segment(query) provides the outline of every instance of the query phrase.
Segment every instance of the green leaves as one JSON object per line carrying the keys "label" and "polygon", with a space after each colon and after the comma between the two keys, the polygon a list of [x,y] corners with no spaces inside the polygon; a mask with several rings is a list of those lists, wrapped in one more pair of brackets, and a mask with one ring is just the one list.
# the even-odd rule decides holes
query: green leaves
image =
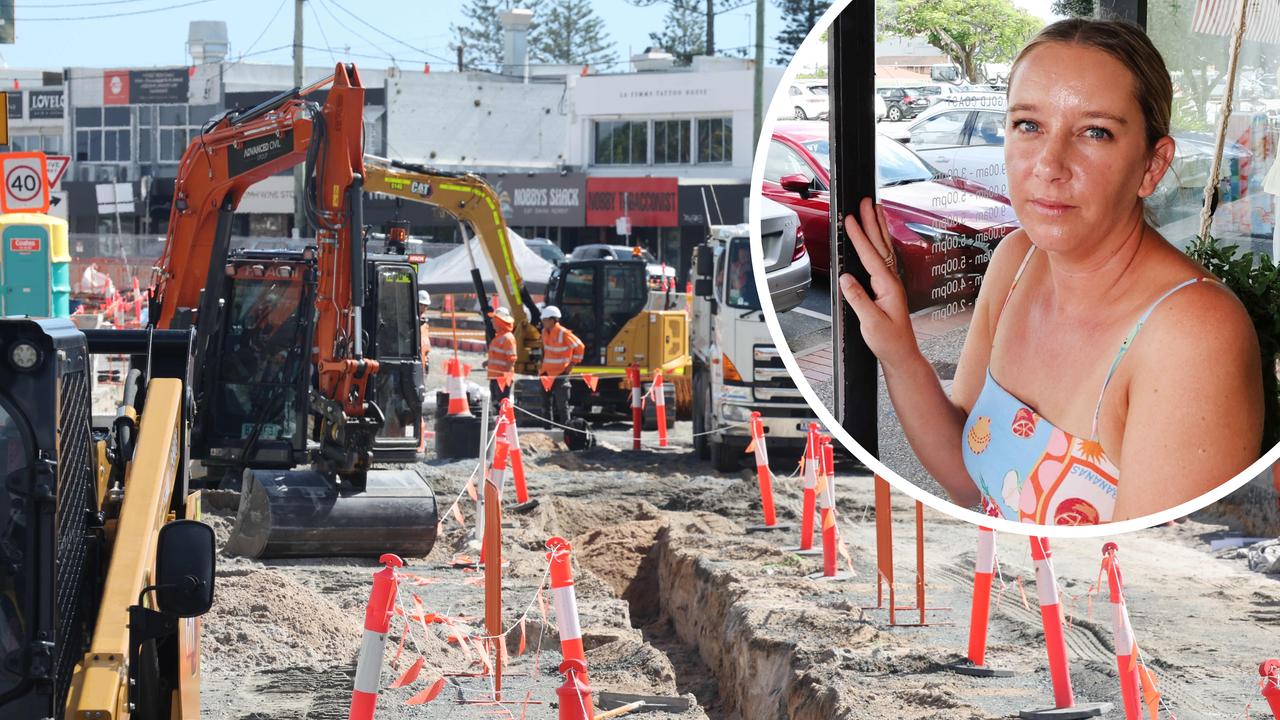
{"label": "green leaves", "polygon": [[968,80],[975,81],[977,65],[989,62],[1010,62],[1018,51],[1043,24],[1038,18],[1014,6],[1010,0],[903,0],[897,4],[891,18],[887,12],[884,28],[888,32],[906,37],[925,36],[928,42],[942,51],[963,68]]}

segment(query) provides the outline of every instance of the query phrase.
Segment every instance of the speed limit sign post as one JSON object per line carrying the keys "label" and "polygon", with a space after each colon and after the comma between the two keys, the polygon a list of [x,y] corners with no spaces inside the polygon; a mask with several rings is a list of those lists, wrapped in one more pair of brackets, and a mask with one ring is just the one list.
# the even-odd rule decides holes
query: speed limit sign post
{"label": "speed limit sign post", "polygon": [[0,177],[3,183],[3,191],[0,195],[0,210],[6,213],[19,212],[46,213],[50,206],[50,197],[47,179],[46,157],[43,152],[15,152],[13,153],[0,153]]}

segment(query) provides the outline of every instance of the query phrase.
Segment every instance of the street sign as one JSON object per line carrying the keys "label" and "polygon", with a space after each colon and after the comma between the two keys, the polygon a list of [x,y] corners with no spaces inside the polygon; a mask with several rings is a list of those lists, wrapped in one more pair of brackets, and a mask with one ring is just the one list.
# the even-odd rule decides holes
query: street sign
{"label": "street sign", "polygon": [[6,213],[15,212],[30,212],[43,213],[48,211],[50,202],[49,195],[48,175],[45,155],[41,152],[0,153],[0,176],[3,182],[3,191],[0,195],[0,210]]}
{"label": "street sign", "polygon": [[48,184],[49,188],[54,188],[58,183],[65,172],[69,164],[70,156],[60,155],[46,155],[46,163]]}
{"label": "street sign", "polygon": [[624,215],[617,218],[615,222],[615,227],[617,234],[628,236],[631,234],[631,224],[629,216]]}

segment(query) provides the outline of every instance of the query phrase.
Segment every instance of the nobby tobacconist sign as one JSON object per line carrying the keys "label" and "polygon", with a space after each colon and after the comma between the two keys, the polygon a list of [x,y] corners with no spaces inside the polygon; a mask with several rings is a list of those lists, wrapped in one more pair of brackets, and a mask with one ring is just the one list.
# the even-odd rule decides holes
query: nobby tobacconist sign
{"label": "nobby tobacconist sign", "polygon": [[679,225],[678,204],[678,183],[676,178],[589,177],[586,184],[587,201],[586,226],[614,226],[619,217],[628,216],[632,227],[673,227]]}

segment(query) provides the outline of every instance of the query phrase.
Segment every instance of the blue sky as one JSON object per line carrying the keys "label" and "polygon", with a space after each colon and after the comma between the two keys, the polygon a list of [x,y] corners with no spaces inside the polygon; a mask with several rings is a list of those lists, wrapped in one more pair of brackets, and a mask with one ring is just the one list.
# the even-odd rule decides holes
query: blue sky
{"label": "blue sky", "polygon": [[[253,53],[246,62],[289,63],[292,38],[294,0],[16,0],[16,45],[0,45],[4,64],[11,68],[84,66],[111,67],[188,64],[185,45],[190,20],[226,20],[234,59],[242,53]],[[336,59],[349,46],[350,60],[375,67],[390,66],[389,52],[403,68],[419,68],[425,59],[442,68],[454,63],[449,25],[461,23],[463,2],[450,0],[308,0],[304,16],[304,44],[313,47],[333,47]],[[622,0],[594,0],[595,11],[604,20],[619,59],[641,51],[649,44],[648,32],[661,30],[666,4],[638,8]],[[720,15],[716,25],[716,45],[721,48],[747,45],[754,30],[754,3]],[[772,0],[766,0],[766,57],[772,65],[774,37],[782,27],[782,19]],[[307,65],[327,64],[332,61],[327,50],[305,50]],[[80,18],[105,15],[96,19],[40,21],[36,18]],[[122,13],[171,7],[169,10],[127,16]],[[356,14],[373,28],[363,25],[341,9]],[[386,38],[379,30],[406,44]]]}

